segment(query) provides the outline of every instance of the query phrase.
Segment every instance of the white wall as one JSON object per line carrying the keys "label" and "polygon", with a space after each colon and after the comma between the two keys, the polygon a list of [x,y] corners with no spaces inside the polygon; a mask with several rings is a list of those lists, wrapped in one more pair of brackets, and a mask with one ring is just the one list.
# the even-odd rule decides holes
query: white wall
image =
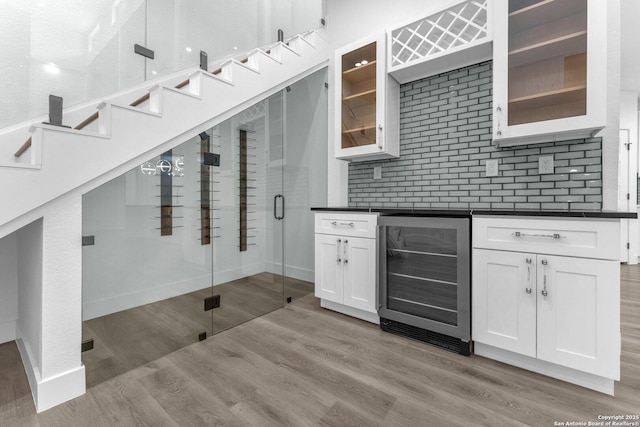
{"label": "white wall", "polygon": [[1,239],[0,240],[0,343],[16,340],[16,322],[18,318],[18,290],[17,249],[17,234],[13,233]]}

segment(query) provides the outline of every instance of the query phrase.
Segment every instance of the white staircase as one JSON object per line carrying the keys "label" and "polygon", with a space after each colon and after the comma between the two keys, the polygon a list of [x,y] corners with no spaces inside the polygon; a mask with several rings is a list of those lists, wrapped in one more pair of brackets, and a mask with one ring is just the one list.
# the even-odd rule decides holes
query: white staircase
{"label": "white staircase", "polygon": [[[123,173],[148,159],[174,147],[326,65],[329,57],[328,44],[319,31],[313,30],[263,49],[257,49],[221,62],[215,71],[209,72],[194,68],[150,83],[146,86],[115,94],[105,101],[89,103],[65,113],[64,123],[74,120],[79,122],[98,111],[98,119],[79,130],[37,123],[28,127],[31,137],[30,147],[19,157],[13,155],[28,136],[24,129],[14,128],[0,132],[0,196],[3,205],[0,211],[0,239],[40,216],[36,210],[65,194],[76,191],[82,194]],[[144,102],[131,102],[142,94]]]}

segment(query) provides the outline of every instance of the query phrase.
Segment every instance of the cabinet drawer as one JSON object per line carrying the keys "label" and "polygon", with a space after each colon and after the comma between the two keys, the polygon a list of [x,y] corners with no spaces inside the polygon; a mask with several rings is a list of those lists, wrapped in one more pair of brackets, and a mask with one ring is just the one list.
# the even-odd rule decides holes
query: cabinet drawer
{"label": "cabinet drawer", "polygon": [[570,256],[601,259],[619,260],[619,245],[620,229],[619,220],[565,219],[552,218],[552,219],[512,217],[473,217],[473,248],[480,248]]}
{"label": "cabinet drawer", "polygon": [[376,238],[377,214],[355,214],[343,213],[323,212],[315,214],[315,233],[330,234],[345,236]]}

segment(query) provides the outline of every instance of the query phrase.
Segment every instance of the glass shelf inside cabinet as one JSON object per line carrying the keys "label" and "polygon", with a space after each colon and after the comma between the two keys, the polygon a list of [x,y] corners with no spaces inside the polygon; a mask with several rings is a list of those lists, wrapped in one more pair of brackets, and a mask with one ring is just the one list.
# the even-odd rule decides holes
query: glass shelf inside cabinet
{"label": "glass shelf inside cabinet", "polygon": [[509,103],[508,124],[513,125],[585,115],[587,102],[587,0],[510,0],[509,9],[509,85],[508,89]]}
{"label": "glass shelf inside cabinet", "polygon": [[366,145],[376,144],[376,68],[377,64],[376,55],[376,41],[363,47],[350,52],[342,56],[342,148],[348,148]]}

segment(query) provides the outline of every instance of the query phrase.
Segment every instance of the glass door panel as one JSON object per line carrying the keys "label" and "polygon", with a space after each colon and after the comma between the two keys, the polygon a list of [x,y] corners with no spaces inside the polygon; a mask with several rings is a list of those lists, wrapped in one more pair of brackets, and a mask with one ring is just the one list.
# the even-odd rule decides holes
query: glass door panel
{"label": "glass door panel", "polygon": [[342,149],[347,148],[375,144],[376,139],[376,41],[363,47],[350,52],[342,56]]}
{"label": "glass door panel", "polygon": [[559,2],[510,0],[509,8],[508,95],[509,99],[508,118],[508,126],[576,116],[586,115],[587,95],[587,0],[566,0]]}
{"label": "glass door panel", "polygon": [[201,163],[200,138],[196,137],[177,147],[148,160],[124,174],[83,195],[83,235],[90,237],[83,249],[83,341],[93,340],[93,349],[81,354],[86,367],[88,387],[142,365],[199,340],[211,334],[211,311],[204,311],[205,298],[211,297],[212,246],[202,239],[201,178],[202,168],[211,168]]}
{"label": "glass door panel", "polygon": [[[150,159],[83,196],[83,235],[89,237],[83,251],[83,340],[93,340],[94,349],[83,353],[89,387],[163,356],[187,345],[279,308],[287,301],[313,292],[313,218],[309,207],[326,204],[326,148],[327,114],[326,70],[321,70],[262,101],[177,147]],[[284,244],[285,226],[290,244]]]}
{"label": "glass door panel", "polygon": [[285,135],[284,185],[286,202],[285,231],[285,300],[291,301],[314,292],[314,216],[310,208],[316,206],[327,206],[327,129],[327,90],[324,85],[327,80],[327,69],[323,69],[291,85],[290,90],[285,92],[285,115],[284,119]]}
{"label": "glass door panel", "polygon": [[213,329],[215,333],[274,310],[283,306],[283,221],[285,204],[283,193],[283,139],[282,116],[283,94],[279,92],[269,98],[254,105],[217,126],[221,156],[219,169],[213,176],[214,229],[212,269],[215,295],[220,295],[220,308],[214,310]]}

